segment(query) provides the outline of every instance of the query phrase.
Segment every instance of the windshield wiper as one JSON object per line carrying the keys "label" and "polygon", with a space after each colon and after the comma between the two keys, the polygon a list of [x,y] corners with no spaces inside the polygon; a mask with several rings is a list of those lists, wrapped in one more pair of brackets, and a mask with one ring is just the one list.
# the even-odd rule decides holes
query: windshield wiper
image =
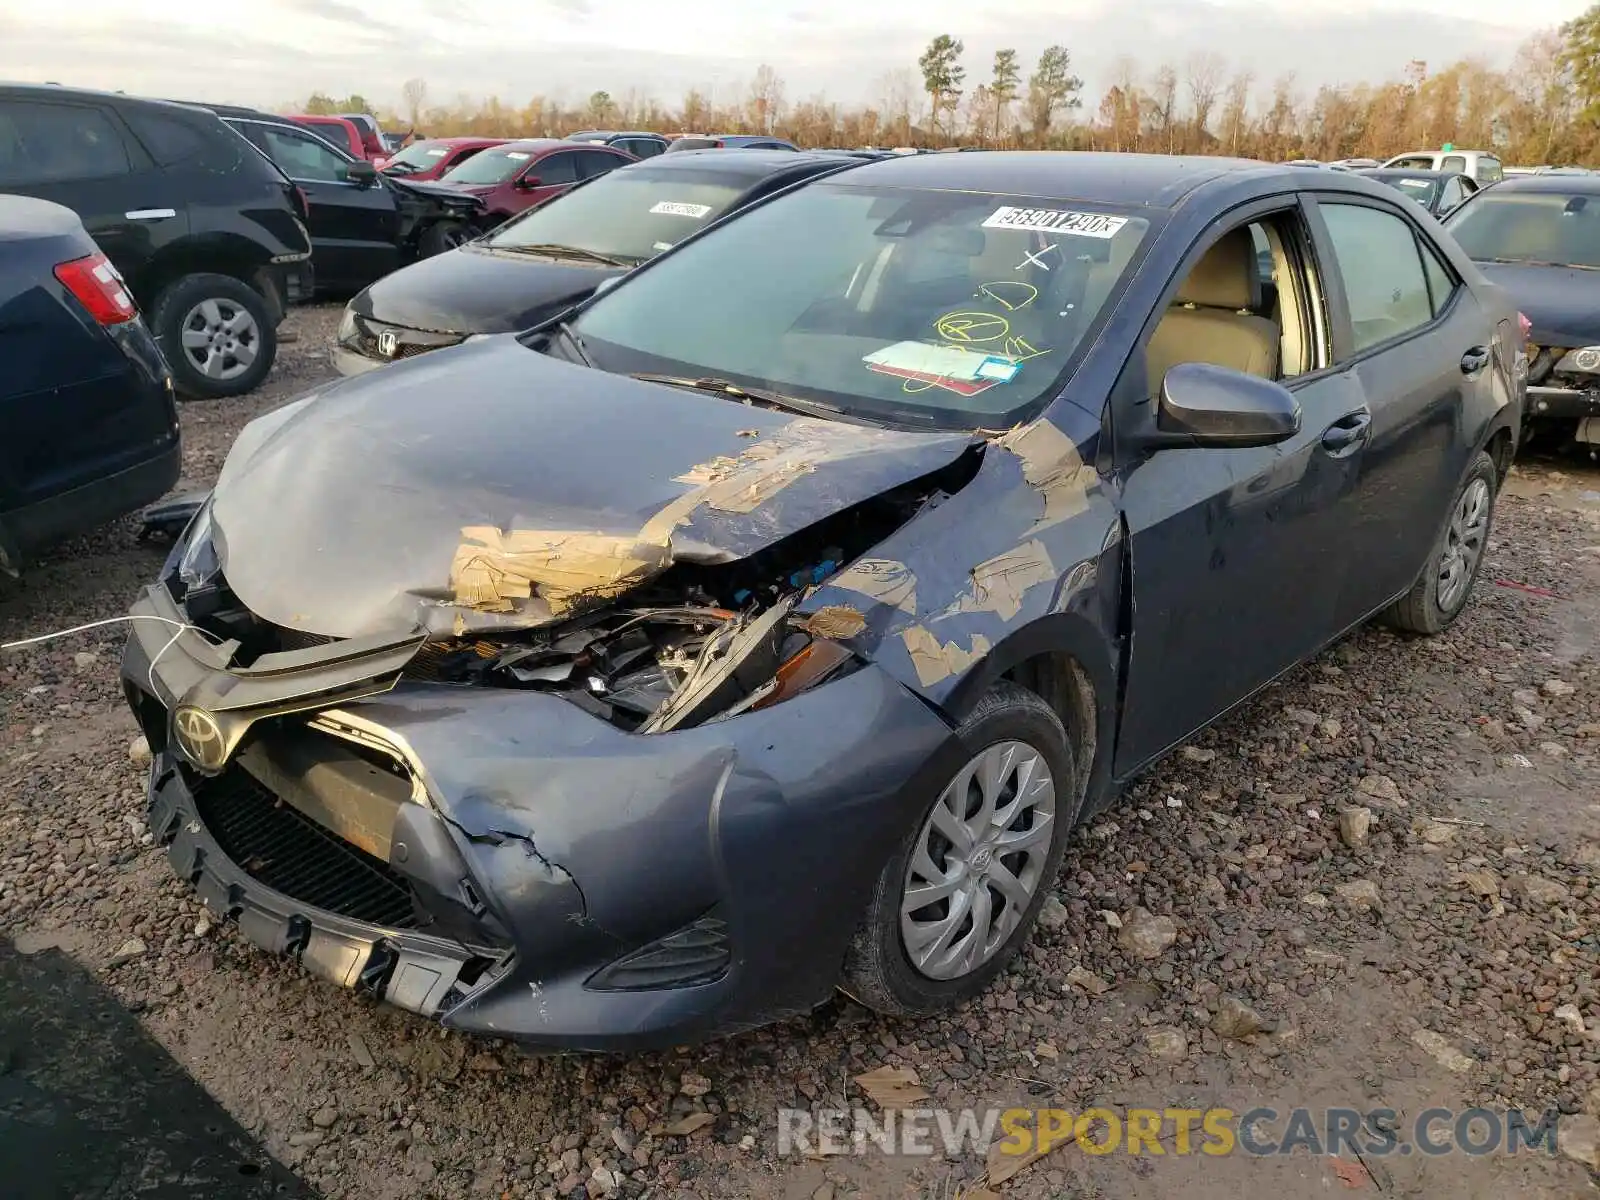
{"label": "windshield wiper", "polygon": [[585,249],[557,244],[501,244],[491,243],[491,248],[511,252],[586,259],[611,266],[628,267],[635,265],[638,260],[630,260]]}
{"label": "windshield wiper", "polygon": [[594,362],[590,357],[582,339],[573,328],[570,322],[563,321],[554,328],[566,339],[578,356],[582,364],[588,367],[594,367]]}
{"label": "windshield wiper", "polygon": [[758,388],[752,388],[718,377],[691,377],[650,373],[633,373],[631,377],[638,380],[682,388],[722,394],[781,409],[785,409],[807,415],[838,415],[843,413],[841,408],[816,401],[802,399],[777,392]]}
{"label": "windshield wiper", "polygon": [[392,162],[384,168],[385,172],[394,175],[406,175],[417,172],[420,168],[414,164],[403,162]]}
{"label": "windshield wiper", "polygon": [[1575,263],[1566,263],[1548,260],[1522,259],[1517,259],[1497,257],[1491,257],[1477,261],[1508,265],[1518,265],[1586,270],[1596,270],[1600,267]]}

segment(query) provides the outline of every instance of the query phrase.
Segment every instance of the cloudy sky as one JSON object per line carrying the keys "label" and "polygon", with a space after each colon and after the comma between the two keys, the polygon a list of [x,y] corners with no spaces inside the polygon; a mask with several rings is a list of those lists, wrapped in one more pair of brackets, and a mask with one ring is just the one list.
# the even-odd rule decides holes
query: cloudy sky
{"label": "cloudy sky", "polygon": [[167,0],[0,0],[0,79],[56,82],[189,99],[274,106],[317,89],[394,104],[407,77],[426,78],[433,102],[493,94],[520,105],[535,93],[577,102],[599,88],[620,96],[635,88],[673,103],[691,86],[712,87],[720,99],[732,99],[760,62],[775,66],[794,100],[820,90],[845,103],[881,97],[885,72],[910,66],[930,38],[945,31],[965,40],[970,83],[982,80],[994,49],[1013,46],[1027,62],[1052,41],[1068,45],[1093,97],[1106,84],[1117,56],[1130,55],[1151,67],[1210,50],[1264,82],[1293,70],[1302,87],[1396,76],[1413,57],[1440,63],[1473,54],[1502,65],[1527,32],[1572,18],[1588,6],[1580,0],[1237,0],[1075,0],[1067,17],[1061,0],[1013,0],[994,6],[939,0],[707,0],[687,7],[646,0],[236,0],[218,6]]}

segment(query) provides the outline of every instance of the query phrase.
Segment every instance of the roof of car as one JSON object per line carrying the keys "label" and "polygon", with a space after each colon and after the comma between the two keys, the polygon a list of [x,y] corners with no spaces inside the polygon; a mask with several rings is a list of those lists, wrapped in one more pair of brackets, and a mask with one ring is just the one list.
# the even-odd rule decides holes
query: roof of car
{"label": "roof of car", "polygon": [[410,144],[414,146],[426,144],[456,146],[473,144],[494,145],[511,142],[507,138],[472,136],[452,136],[448,137],[420,138]]}
{"label": "roof of car", "polygon": [[[993,151],[983,154],[907,155],[866,162],[852,171],[852,183],[1055,197],[1133,206],[1171,207],[1200,185],[1227,174],[1252,172],[1264,179],[1275,175],[1301,188],[1311,185],[1307,173],[1301,169],[1251,160],[1219,157],[1062,151]],[[1321,178],[1315,186],[1327,186]]]}
{"label": "roof of car", "polygon": [[1509,176],[1494,185],[1492,191],[1496,194],[1507,192],[1532,192],[1593,195],[1600,194],[1600,174],[1543,174]]}
{"label": "roof of car", "polygon": [[571,141],[564,139],[542,137],[511,140],[496,148],[514,152],[526,152],[541,151],[559,148],[570,149],[574,146]]}
{"label": "roof of car", "polygon": [[848,165],[853,161],[865,164],[868,160],[824,152],[742,149],[735,153],[710,149],[695,149],[645,159],[621,169],[627,170],[647,165],[652,171],[713,171],[719,175],[744,176],[754,181],[784,170],[797,169],[812,164],[832,166]]}
{"label": "roof of car", "polygon": [[87,88],[69,87],[57,84],[44,83],[11,82],[0,80],[0,91],[17,94],[22,98],[60,98],[64,96],[75,96],[116,104],[135,104],[171,108],[214,108],[208,105],[197,105],[151,97]]}
{"label": "roof of car", "polygon": [[567,135],[568,139],[582,139],[615,137],[630,138],[648,138],[666,140],[665,135],[648,131],[634,131],[600,130],[578,130]]}
{"label": "roof of car", "polygon": [[1356,168],[1353,173],[1376,179],[1418,179],[1422,180],[1443,179],[1455,176],[1468,177],[1458,170],[1432,170],[1417,168]]}

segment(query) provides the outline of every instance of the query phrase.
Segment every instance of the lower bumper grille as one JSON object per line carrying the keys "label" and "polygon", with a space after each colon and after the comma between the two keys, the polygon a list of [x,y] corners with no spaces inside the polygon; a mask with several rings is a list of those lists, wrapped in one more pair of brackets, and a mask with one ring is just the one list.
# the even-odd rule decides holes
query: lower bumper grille
{"label": "lower bumper grille", "polygon": [[218,777],[199,779],[192,788],[200,818],[225,854],[243,871],[267,887],[306,904],[356,920],[396,929],[412,929],[419,924],[408,884],[388,864],[344,841],[272,794],[244,770],[235,765]]}

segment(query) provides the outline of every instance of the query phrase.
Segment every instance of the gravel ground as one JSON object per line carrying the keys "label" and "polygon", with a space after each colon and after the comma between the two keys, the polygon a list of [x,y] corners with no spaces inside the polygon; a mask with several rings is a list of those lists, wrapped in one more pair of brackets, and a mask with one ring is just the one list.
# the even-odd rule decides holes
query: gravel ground
{"label": "gravel ground", "polygon": [[[95,972],[161,1044],[273,1152],[329,1197],[742,1196],[956,1196],[984,1173],[981,1156],[779,1158],[776,1109],[863,1104],[855,1076],[879,1066],[912,1068],[935,1105],[1112,1107],[1340,1105],[1398,1110],[1403,1122],[1429,1106],[1561,1108],[1573,1136],[1591,1132],[1600,1109],[1600,671],[1600,473],[1570,464],[1519,466],[1501,503],[1491,557],[1470,612],[1444,637],[1423,643],[1365,630],[1296,673],[1148,776],[1122,804],[1076,837],[1044,928],[992,992],[944,1021],[894,1023],[837,999],[807,1018],[699,1049],[627,1058],[529,1059],[507,1046],[461,1038],[319,982],[211,924],[143,827],[143,784],[115,674],[121,631],[105,629],[0,658],[0,845],[0,930],[25,950],[55,945]],[[1022,1170],[1000,1190],[1016,1197],[1311,1195],[1342,1186],[1388,1195],[1568,1197],[1592,1193],[1596,1177],[1565,1154],[1369,1158],[1370,1173],[1306,1152],[1278,1159],[1093,1156],[1065,1147]],[[0,640],[119,614],[160,561],[127,521],[61,548],[0,602]],[[338,310],[301,309],[270,384],[250,399],[185,406],[185,487],[211,480],[241,425],[328,375],[324,352]]]}

